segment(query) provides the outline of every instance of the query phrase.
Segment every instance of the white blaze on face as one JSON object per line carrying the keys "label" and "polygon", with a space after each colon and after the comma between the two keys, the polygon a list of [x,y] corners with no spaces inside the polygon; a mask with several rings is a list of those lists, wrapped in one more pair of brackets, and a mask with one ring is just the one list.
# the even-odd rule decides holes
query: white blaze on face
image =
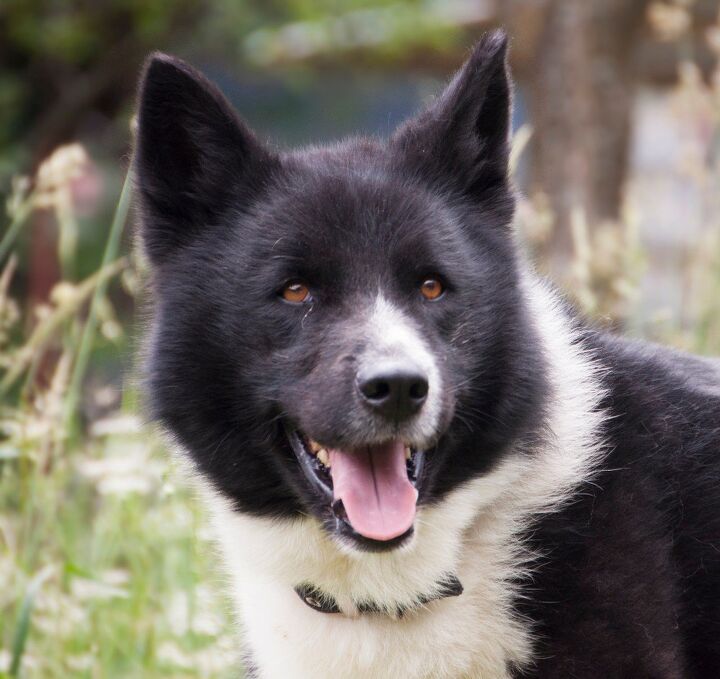
{"label": "white blaze on face", "polygon": [[425,403],[419,413],[410,421],[404,431],[408,442],[420,446],[430,442],[437,430],[442,404],[442,387],[440,374],[435,357],[412,320],[401,310],[380,294],[372,305],[366,325],[361,329],[366,342],[365,352],[359,359],[359,369],[366,367],[374,367],[381,363],[386,365],[395,364],[399,367],[410,365],[421,369],[427,377],[429,388]]}

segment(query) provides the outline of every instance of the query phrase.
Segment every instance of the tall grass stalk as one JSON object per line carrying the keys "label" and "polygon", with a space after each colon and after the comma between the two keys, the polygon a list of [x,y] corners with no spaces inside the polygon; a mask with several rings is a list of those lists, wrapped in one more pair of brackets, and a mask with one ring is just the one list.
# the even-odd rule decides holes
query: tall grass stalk
{"label": "tall grass stalk", "polygon": [[[64,420],[69,431],[74,430],[77,422],[77,408],[80,398],[82,383],[89,360],[98,325],[98,312],[103,299],[106,295],[109,277],[105,277],[100,280],[95,288],[87,318],[83,330],[65,401],[64,414]],[[126,174],[119,200],[117,205],[101,262],[101,270],[105,269],[117,256],[123,229],[128,217],[131,202],[132,186],[132,174],[130,170]]]}
{"label": "tall grass stalk", "polygon": [[31,196],[18,206],[8,227],[4,235],[0,241],[0,262],[2,262],[12,247],[16,238],[25,222],[34,209],[34,202]]}

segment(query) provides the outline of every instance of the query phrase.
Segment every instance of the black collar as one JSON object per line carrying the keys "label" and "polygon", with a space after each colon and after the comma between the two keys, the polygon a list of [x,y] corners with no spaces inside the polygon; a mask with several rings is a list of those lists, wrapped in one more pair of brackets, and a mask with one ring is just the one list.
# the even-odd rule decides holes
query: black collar
{"label": "black collar", "polygon": [[[370,601],[363,601],[355,603],[360,614],[383,613],[400,618],[409,611],[424,605],[434,600],[459,596],[463,593],[463,586],[454,574],[448,574],[441,579],[437,591],[432,595],[422,595],[416,598],[411,606],[399,606],[394,613],[388,612],[387,608]],[[294,588],[295,592],[306,605],[315,610],[323,613],[334,614],[342,613],[334,598],[310,583],[302,583]]]}

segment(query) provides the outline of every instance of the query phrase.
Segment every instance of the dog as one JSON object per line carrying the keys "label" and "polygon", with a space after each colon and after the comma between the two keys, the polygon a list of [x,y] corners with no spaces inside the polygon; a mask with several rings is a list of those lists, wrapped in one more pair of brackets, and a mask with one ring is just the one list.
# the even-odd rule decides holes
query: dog
{"label": "dog", "polygon": [[140,84],[134,168],[142,243],[150,263],[153,307],[144,372],[150,413],[186,459],[209,510],[236,606],[248,676],[265,679],[448,678],[720,678],[720,368],[716,362],[606,333],[586,321],[526,263],[512,227],[515,194],[508,172],[512,88],[504,32],[486,33],[442,94],[385,140],[362,138],[296,151],[276,152],[258,139],[213,84],[183,61],[159,53],[149,57]]}

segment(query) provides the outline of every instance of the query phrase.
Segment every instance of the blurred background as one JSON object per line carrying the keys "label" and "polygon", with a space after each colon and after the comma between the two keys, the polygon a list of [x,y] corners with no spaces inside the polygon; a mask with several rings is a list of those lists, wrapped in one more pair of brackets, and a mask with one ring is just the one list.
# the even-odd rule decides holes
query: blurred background
{"label": "blurred background", "polygon": [[359,132],[384,136],[442,87],[482,31],[502,24],[511,35],[511,61],[517,84],[512,167],[521,195],[516,227],[527,253],[595,323],[702,353],[720,353],[720,0],[318,0],[157,0],[5,0],[0,6],[0,237],[0,677],[237,677],[238,648],[222,587],[223,575],[194,498],[156,436],[142,426],[142,402],[137,393],[137,355],[142,332],[144,263],[133,243],[132,201],[126,175],[132,148],[132,118],[137,75],[146,55],[157,48],[184,57],[216,81],[258,133],[278,146],[314,143]]}

